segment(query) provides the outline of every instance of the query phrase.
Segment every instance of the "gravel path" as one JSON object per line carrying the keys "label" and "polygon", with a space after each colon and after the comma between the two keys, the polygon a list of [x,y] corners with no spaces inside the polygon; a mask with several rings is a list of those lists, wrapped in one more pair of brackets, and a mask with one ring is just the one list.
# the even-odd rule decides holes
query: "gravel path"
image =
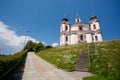
{"label": "gravel path", "polygon": [[27,56],[27,57],[24,70],[22,71],[24,71],[22,75],[22,80],[82,80],[82,77],[86,76],[90,76],[92,74],[85,72],[75,72],[77,71],[73,72],[68,72],[61,70],[58,69],[52,65],[42,59],[36,55],[35,56],[34,52],[29,52]]}

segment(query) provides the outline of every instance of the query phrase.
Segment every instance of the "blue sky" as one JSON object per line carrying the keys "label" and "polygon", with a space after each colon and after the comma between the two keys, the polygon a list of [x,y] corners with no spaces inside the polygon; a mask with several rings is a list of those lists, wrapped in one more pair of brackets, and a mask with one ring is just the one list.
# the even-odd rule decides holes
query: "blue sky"
{"label": "blue sky", "polygon": [[59,43],[59,34],[60,23],[65,14],[67,18],[68,18],[71,24],[73,24],[76,16],[77,11],[82,21],[83,22],[87,23],[89,22],[89,18],[93,15],[92,14],[96,15],[99,19],[100,20],[100,24],[103,35],[103,40],[111,40],[120,38],[120,22],[119,24],[120,18],[120,8],[119,10],[120,4],[120,0],[0,0],[0,21],[7,25],[9,25],[11,30],[15,31],[16,35],[20,36],[25,34],[26,31],[30,31],[30,33],[26,35],[36,39],[38,41],[44,42],[48,45],[52,45],[54,43]]}

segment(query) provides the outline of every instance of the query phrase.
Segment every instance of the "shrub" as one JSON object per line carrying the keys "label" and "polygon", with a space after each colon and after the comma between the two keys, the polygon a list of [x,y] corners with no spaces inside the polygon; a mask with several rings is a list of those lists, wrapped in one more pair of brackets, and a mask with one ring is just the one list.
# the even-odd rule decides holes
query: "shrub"
{"label": "shrub", "polygon": [[[24,56],[25,57],[27,53],[27,51],[21,51],[23,52],[19,52],[17,53],[12,55],[0,56],[0,76],[10,69],[12,67],[23,60]],[[14,73],[13,71],[12,73]]]}
{"label": "shrub", "polygon": [[109,80],[119,80],[120,72],[120,61],[119,63],[120,59],[120,42],[119,40],[117,41],[112,41],[99,43],[96,47],[96,50],[95,51],[91,51],[90,54],[90,72],[91,72],[104,77],[108,79]]}

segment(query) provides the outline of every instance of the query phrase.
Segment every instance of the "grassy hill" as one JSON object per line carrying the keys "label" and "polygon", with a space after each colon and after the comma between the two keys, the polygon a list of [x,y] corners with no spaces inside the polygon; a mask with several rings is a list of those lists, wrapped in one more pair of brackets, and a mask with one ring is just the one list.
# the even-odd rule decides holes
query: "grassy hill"
{"label": "grassy hill", "polygon": [[87,51],[88,49],[88,45],[85,43],[84,43],[80,45],[67,46],[63,47],[56,47],[40,51],[41,52],[37,53],[39,56],[53,64],[59,68],[66,70],[70,70],[68,71],[74,70],[75,64],[79,54],[79,52],[83,50],[83,51]]}
{"label": "grassy hill", "polygon": [[[86,44],[86,43],[83,43],[84,44],[72,45],[72,46],[65,46],[65,47],[55,47],[56,48],[46,49],[46,50],[43,50],[37,53],[37,55],[38,55],[44,59],[53,64],[57,67],[65,70],[68,70],[71,71],[75,69],[75,65],[78,58],[78,55],[79,55],[80,51],[85,51],[85,52],[89,52],[90,54],[89,53],[90,61],[89,62],[90,62],[88,67],[89,67],[89,71],[92,72],[93,74],[99,75],[101,77],[105,78],[105,80],[119,80],[119,76],[120,76],[120,40],[115,40],[115,41],[107,41],[107,42],[98,43],[98,44],[96,44],[96,49],[92,51],[88,51],[89,47],[87,47],[94,44]],[[85,80],[94,80],[97,79],[95,75],[95,79],[93,79],[94,77],[92,77],[92,79],[89,78],[85,78]],[[100,79],[102,79],[100,78]],[[103,80],[104,80],[104,79]]]}

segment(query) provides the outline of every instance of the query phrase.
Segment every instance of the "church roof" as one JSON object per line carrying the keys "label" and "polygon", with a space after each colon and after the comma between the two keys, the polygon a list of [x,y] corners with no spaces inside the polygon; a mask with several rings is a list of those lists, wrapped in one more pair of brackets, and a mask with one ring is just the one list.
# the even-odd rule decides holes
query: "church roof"
{"label": "church roof", "polygon": [[98,21],[99,23],[99,18],[98,20],[97,16],[92,16],[90,19],[90,23],[92,23],[92,21]]}
{"label": "church roof", "polygon": [[62,21],[69,21],[67,18],[63,18]]}
{"label": "church roof", "polygon": [[90,27],[89,26],[89,24],[87,23],[80,22],[78,23],[72,24],[71,27],[82,26]]}
{"label": "church roof", "polygon": [[97,16],[92,16],[90,19],[90,20],[97,19],[98,19]]}

